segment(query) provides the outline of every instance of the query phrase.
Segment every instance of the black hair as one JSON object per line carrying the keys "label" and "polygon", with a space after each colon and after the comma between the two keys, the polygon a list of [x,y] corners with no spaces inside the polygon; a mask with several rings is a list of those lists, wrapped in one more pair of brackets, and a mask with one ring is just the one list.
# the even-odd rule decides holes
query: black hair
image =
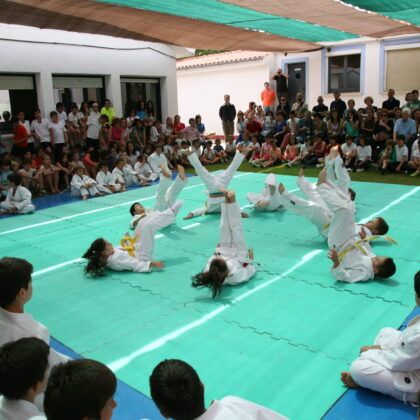
{"label": "black hair", "polygon": [[7,176],[8,181],[9,181],[17,185],[20,185],[22,181],[22,176],[18,173],[12,173]]}
{"label": "black hair", "polygon": [[135,207],[137,204],[141,204],[137,202],[136,202],[131,205],[129,210],[131,215],[134,216],[135,212]]}
{"label": "black hair", "polygon": [[221,258],[216,258],[211,261],[208,271],[199,273],[199,274],[193,276],[192,287],[206,287],[211,289],[213,298],[217,296],[221,293],[222,286],[225,279],[229,272],[226,262]]}
{"label": "black hair", "polygon": [[105,249],[106,245],[104,238],[99,238],[92,242],[89,248],[85,253],[82,258],[89,260],[85,268],[85,272],[94,276],[103,276],[104,274],[105,263],[102,257],[102,253]]}
{"label": "black hair", "polygon": [[161,361],[154,369],[149,379],[151,395],[153,400],[163,415],[178,420],[189,420],[200,417],[205,411],[204,388],[197,373],[192,366],[183,361],[175,359]]}
{"label": "black hair", "polygon": [[100,119],[102,119],[106,121],[107,122],[109,122],[109,117],[105,114],[101,114],[100,117]]}
{"label": "black hair", "polygon": [[33,266],[27,261],[23,259],[11,257],[4,257],[0,259],[0,307],[4,308],[13,303],[15,300],[19,292],[22,288],[27,289],[30,281],[31,281],[31,275],[33,271]]}
{"label": "black hair", "polygon": [[62,102],[57,102],[56,104],[56,108],[63,106],[64,106],[64,103]]}
{"label": "black hair", "polygon": [[376,217],[377,223],[378,226],[377,229],[379,235],[384,235],[388,232],[389,228],[389,226],[387,222],[381,217]]}
{"label": "black hair", "polygon": [[105,166],[109,168],[109,166],[108,162],[104,161],[100,161],[98,165],[98,169],[100,169]]}
{"label": "black hair", "polygon": [[384,278],[388,278],[395,274],[396,270],[396,266],[393,259],[388,257],[386,257],[383,261],[381,265],[377,267],[378,271],[376,274],[377,277]]}
{"label": "black hair", "polygon": [[9,399],[14,400],[23,399],[31,387],[44,380],[45,374],[48,367],[48,358],[50,350],[49,346],[42,340],[38,338],[33,337],[29,338],[22,338],[16,341],[10,342],[4,345],[0,349],[0,394]]}
{"label": "black hair", "polygon": [[420,299],[420,271],[419,271],[415,274],[414,279],[414,288],[417,295]]}
{"label": "black hair", "polygon": [[115,375],[107,366],[97,361],[86,359],[80,359],[57,365],[52,369],[45,393],[44,404],[44,410],[48,420],[68,420],[81,419],[85,417],[95,419],[100,419],[100,413],[105,406],[108,400],[113,397],[116,390],[117,382]]}
{"label": "black hair", "polygon": [[356,197],[356,193],[353,189],[349,188],[348,189],[348,190],[350,197],[351,200],[354,201]]}
{"label": "black hair", "polygon": [[50,115],[51,118],[55,116],[58,116],[58,113],[56,111],[52,111],[51,110]]}
{"label": "black hair", "polygon": [[11,119],[11,123],[14,124],[19,124],[19,120],[18,116],[13,116]]}

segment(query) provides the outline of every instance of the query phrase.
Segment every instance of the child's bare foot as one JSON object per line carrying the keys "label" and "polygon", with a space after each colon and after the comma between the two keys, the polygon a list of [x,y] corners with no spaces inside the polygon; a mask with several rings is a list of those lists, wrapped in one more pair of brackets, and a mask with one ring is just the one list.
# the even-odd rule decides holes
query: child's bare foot
{"label": "child's bare foot", "polygon": [[353,379],[351,376],[350,372],[342,372],[341,375],[341,380],[343,383],[345,385],[350,388],[358,388],[359,386]]}
{"label": "child's bare foot", "polygon": [[185,180],[187,178],[185,174],[185,169],[182,165],[178,164],[177,167],[178,171],[178,175],[181,180]]}
{"label": "child's bare foot", "polygon": [[280,194],[283,194],[285,192],[285,188],[283,184],[281,182],[278,186],[278,190]]}
{"label": "child's bare foot", "polygon": [[324,169],[319,172],[318,180],[317,185],[319,185],[323,183],[326,183],[327,179],[327,173],[325,169]]}
{"label": "child's bare foot", "polygon": [[189,212],[191,213],[189,213],[182,219],[185,220],[189,220],[193,218],[193,213]]}
{"label": "child's bare foot", "polygon": [[162,164],[159,165],[160,170],[161,168],[162,174],[163,175],[168,178],[171,178],[172,176],[171,172],[169,170],[166,165],[162,163]]}
{"label": "child's bare foot", "polygon": [[338,146],[333,146],[330,150],[330,152],[328,156],[327,157],[332,160],[336,158],[339,154]]}
{"label": "child's bare foot", "polygon": [[302,167],[300,167],[298,176],[301,177],[305,176],[304,175],[304,168]]}
{"label": "child's bare foot", "polygon": [[87,200],[88,196],[87,195],[83,195],[85,196],[82,196],[82,200]]}
{"label": "child's bare foot", "polygon": [[245,212],[241,212],[241,217],[244,218],[249,218],[249,215]]}

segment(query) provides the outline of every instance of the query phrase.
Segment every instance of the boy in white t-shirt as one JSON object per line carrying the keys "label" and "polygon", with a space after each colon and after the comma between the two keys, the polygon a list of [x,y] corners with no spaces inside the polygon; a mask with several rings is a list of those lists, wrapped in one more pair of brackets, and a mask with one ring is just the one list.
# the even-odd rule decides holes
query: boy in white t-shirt
{"label": "boy in white t-shirt", "polygon": [[84,116],[80,113],[77,105],[73,104],[71,112],[68,115],[68,126],[70,137],[69,135],[69,140],[72,146],[77,145],[75,144],[81,145],[82,140],[82,136],[81,121]]}
{"label": "boy in white t-shirt", "polygon": [[0,349],[0,395],[0,419],[5,420],[25,420],[43,414],[39,410],[35,403],[35,398],[45,390],[47,379],[48,359],[50,351],[49,347],[43,340],[33,337],[20,339],[3,345]]}
{"label": "boy in white t-shirt", "polygon": [[31,129],[33,136],[39,143],[41,147],[45,149],[51,145],[51,136],[49,128],[49,123],[47,119],[42,117],[41,111],[38,109],[34,112],[35,118],[31,124]]}
{"label": "boy in white t-shirt", "polygon": [[287,420],[287,418],[269,409],[238,397],[229,396],[219,400],[214,400],[208,408],[205,407],[204,390],[204,386],[195,370],[188,364],[180,360],[173,359],[171,360],[164,360],[155,367],[149,380],[152,398],[160,411],[163,417],[178,420],[184,419],[207,420]]}
{"label": "boy in white t-shirt", "polygon": [[62,102],[58,102],[56,105],[56,112],[57,112],[59,116],[59,120],[65,125],[67,124],[67,114],[64,109],[64,105]]}
{"label": "boy in white t-shirt", "polygon": [[388,164],[389,171],[402,172],[407,173],[408,157],[409,153],[407,146],[405,144],[405,140],[404,136],[399,136],[397,139],[397,143],[395,147],[396,161]]}
{"label": "boy in white t-shirt", "polygon": [[356,167],[356,172],[362,172],[366,169],[368,169],[371,163],[372,154],[372,150],[371,146],[366,144],[366,140],[364,136],[360,136],[359,140],[359,144],[357,147],[357,153],[356,162],[355,169]]}
{"label": "boy in white t-shirt", "polygon": [[341,146],[341,150],[343,154],[344,160],[344,164],[348,171],[352,171],[352,169],[355,163],[357,155],[357,147],[352,136],[347,136],[345,140],[345,143]]}
{"label": "boy in white t-shirt", "polygon": [[67,131],[62,121],[60,120],[59,115],[56,111],[51,111],[50,116],[51,121],[49,124],[49,128],[53,146],[54,148],[54,154],[56,162],[61,159],[63,147],[67,144],[68,140],[67,135]]}

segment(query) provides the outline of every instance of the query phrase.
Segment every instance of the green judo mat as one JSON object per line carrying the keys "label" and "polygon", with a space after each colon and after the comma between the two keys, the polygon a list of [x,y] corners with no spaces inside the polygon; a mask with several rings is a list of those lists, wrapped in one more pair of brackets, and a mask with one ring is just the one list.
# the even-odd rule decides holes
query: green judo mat
{"label": "green judo mat", "polygon": [[[165,358],[181,358],[195,367],[206,387],[207,403],[227,395],[236,395],[269,407],[293,419],[319,419],[345,390],[339,379],[340,371],[347,369],[362,345],[371,344],[380,328],[387,326],[398,328],[414,306],[412,278],[419,267],[418,252],[420,216],[420,187],[358,183],[351,184],[357,193],[357,220],[382,215],[390,225],[389,235],[398,241],[398,246],[377,240],[373,246],[377,255],[390,255],[396,259],[397,273],[392,279],[353,284],[335,282],[330,273],[326,242],[307,220],[287,212],[261,213],[249,210],[250,218],[243,221],[247,244],[254,249],[256,261],[260,264],[257,275],[246,284],[225,288],[219,298],[211,300],[209,291],[191,288],[191,276],[202,269],[218,242],[219,215],[215,214],[186,221],[180,216],[203,204],[205,197],[200,179],[193,177],[180,197],[185,201],[176,224],[164,229],[156,240],[155,258],[166,262],[165,270],[146,274],[108,272],[105,277],[93,279],[83,274],[83,263],[79,259],[94,238],[105,237],[116,245],[128,228],[130,202],[139,201],[152,208],[156,186],[43,210],[31,215],[0,220],[0,254],[26,258],[34,265],[34,295],[27,310],[48,327],[53,336],[83,356],[100,360],[113,368],[119,378],[149,396],[148,378],[155,365]],[[246,207],[246,193],[261,191],[265,175],[253,173],[237,173],[231,184],[241,205]],[[289,176],[278,177],[288,189],[296,189],[295,180]]]}

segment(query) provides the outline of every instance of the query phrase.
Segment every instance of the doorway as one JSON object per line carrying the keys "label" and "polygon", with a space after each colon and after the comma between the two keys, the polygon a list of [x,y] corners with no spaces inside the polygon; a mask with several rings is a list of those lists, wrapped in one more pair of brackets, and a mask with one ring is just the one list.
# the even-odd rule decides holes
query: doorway
{"label": "doorway", "polygon": [[297,93],[302,93],[302,94],[306,103],[306,62],[300,62],[298,63],[293,63],[287,64],[287,73],[289,77],[288,82],[289,103],[292,104],[295,102]]}

